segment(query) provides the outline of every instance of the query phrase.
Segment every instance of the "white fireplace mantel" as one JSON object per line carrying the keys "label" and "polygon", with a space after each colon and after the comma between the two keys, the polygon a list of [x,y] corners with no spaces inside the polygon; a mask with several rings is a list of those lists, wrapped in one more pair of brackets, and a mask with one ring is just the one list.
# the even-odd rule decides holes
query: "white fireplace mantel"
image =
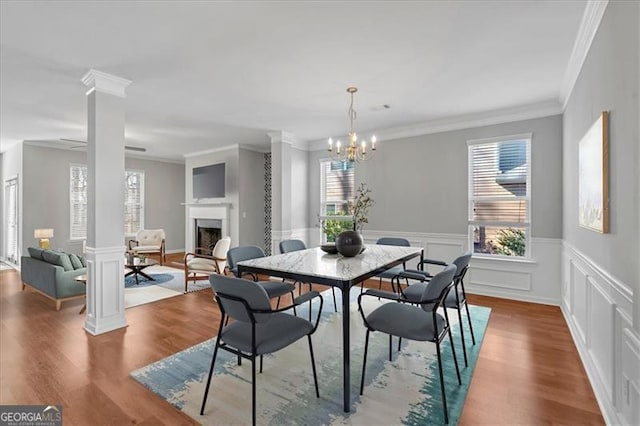
{"label": "white fireplace mantel", "polygon": [[230,216],[229,211],[232,205],[231,203],[206,203],[181,203],[187,207],[187,224],[186,249],[192,251],[195,249],[195,228],[197,219],[216,219],[221,220],[221,232],[223,237],[230,236],[229,220]]}

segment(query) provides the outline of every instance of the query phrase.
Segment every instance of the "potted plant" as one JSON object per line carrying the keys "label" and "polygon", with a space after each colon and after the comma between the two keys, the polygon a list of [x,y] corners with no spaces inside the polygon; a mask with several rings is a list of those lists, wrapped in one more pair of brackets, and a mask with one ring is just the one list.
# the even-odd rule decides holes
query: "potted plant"
{"label": "potted plant", "polygon": [[369,210],[375,203],[371,196],[371,190],[367,188],[366,184],[362,183],[356,191],[356,196],[354,200],[348,202],[347,207],[350,214],[353,218],[353,230],[342,231],[336,238],[336,248],[343,256],[350,257],[355,256],[362,252],[364,246],[362,238],[360,234],[364,223],[368,223],[368,214]]}

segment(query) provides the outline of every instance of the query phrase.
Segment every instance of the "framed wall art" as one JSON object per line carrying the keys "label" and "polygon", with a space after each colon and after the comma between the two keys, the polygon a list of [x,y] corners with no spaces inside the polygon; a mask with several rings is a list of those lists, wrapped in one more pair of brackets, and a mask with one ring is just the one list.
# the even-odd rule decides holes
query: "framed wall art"
{"label": "framed wall art", "polygon": [[609,233],[609,160],[608,156],[609,142],[609,113],[604,110],[579,142],[579,165],[578,170],[579,204],[578,212],[579,216],[579,225],[600,233]]}

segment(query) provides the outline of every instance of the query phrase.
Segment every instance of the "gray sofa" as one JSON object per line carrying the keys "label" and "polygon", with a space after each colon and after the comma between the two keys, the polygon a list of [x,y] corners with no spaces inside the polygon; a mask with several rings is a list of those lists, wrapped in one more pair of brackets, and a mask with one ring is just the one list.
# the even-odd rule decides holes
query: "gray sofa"
{"label": "gray sofa", "polygon": [[31,256],[22,256],[21,261],[21,277],[23,284],[22,290],[27,285],[47,297],[56,301],[56,310],[60,310],[62,301],[85,297],[86,287],[83,283],[76,281],[75,277],[86,273],[86,261],[82,257],[67,253],[30,247],[28,250]]}

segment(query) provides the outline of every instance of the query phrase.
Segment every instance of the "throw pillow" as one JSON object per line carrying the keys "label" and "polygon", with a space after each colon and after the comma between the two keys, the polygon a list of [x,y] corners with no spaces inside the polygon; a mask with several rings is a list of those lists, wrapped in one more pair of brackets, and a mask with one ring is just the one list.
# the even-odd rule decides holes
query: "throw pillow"
{"label": "throw pillow", "polygon": [[78,255],[72,253],[68,255],[74,269],[75,270],[84,268],[84,267]]}
{"label": "throw pillow", "polygon": [[83,267],[86,267],[87,265],[86,258],[83,256],[78,256]]}
{"label": "throw pillow", "polygon": [[68,254],[64,253],[57,252],[50,250],[45,250],[42,255],[43,256],[43,260],[49,263],[60,266],[66,271],[70,271],[74,270],[74,269]]}
{"label": "throw pillow", "polygon": [[29,247],[28,250],[30,256],[35,259],[39,260],[43,260],[43,250],[42,249],[33,247]]}

